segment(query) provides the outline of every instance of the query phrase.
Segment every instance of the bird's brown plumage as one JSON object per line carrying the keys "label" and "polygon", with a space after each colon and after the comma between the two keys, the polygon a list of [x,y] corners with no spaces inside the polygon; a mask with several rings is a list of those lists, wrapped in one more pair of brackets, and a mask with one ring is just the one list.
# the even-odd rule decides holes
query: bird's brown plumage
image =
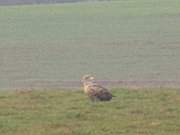
{"label": "bird's brown plumage", "polygon": [[95,78],[89,75],[84,75],[86,76],[83,76],[82,80],[84,87],[84,91],[92,101],[107,101],[111,100],[113,96],[112,95],[108,90],[95,82]]}

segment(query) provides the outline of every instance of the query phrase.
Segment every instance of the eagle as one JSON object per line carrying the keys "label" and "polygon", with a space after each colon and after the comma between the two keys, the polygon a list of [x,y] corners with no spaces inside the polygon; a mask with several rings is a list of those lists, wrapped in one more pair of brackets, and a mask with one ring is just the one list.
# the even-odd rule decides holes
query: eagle
{"label": "eagle", "polygon": [[82,77],[82,81],[84,88],[84,93],[87,94],[91,101],[109,101],[111,100],[113,96],[108,90],[109,89],[107,89],[100,85],[96,82],[94,77],[90,75],[85,75]]}

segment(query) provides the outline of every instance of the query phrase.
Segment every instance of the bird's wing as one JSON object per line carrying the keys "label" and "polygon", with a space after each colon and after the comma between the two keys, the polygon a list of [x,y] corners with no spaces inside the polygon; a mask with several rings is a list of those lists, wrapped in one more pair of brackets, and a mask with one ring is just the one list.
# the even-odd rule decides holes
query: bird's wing
{"label": "bird's wing", "polygon": [[112,94],[105,88],[100,85],[96,84],[97,85],[93,85],[89,87],[89,95],[91,96],[95,96],[99,98],[106,98],[108,95],[108,97],[112,97]]}
{"label": "bird's wing", "polygon": [[103,91],[105,92],[106,90],[108,93],[108,90],[102,86],[98,84],[94,84],[90,86],[90,88],[98,92]]}

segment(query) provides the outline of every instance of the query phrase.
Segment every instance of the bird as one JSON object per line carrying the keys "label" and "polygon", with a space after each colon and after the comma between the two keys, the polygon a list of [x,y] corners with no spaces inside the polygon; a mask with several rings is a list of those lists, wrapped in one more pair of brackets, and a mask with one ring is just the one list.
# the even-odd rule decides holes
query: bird
{"label": "bird", "polygon": [[85,75],[81,78],[83,79],[81,80],[83,84],[84,88],[84,93],[87,94],[91,101],[110,101],[114,96],[110,93],[108,89],[102,86],[95,81],[95,77],[94,77],[91,75]]}

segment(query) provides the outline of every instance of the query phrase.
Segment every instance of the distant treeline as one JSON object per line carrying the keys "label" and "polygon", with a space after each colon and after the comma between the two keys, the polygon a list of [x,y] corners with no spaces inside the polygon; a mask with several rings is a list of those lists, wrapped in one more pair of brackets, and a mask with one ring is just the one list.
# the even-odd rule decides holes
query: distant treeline
{"label": "distant treeline", "polygon": [[67,2],[65,3],[70,2],[74,2],[85,1],[89,1],[87,0],[0,0],[0,5],[14,5],[29,4],[33,4],[48,3],[64,3]]}

